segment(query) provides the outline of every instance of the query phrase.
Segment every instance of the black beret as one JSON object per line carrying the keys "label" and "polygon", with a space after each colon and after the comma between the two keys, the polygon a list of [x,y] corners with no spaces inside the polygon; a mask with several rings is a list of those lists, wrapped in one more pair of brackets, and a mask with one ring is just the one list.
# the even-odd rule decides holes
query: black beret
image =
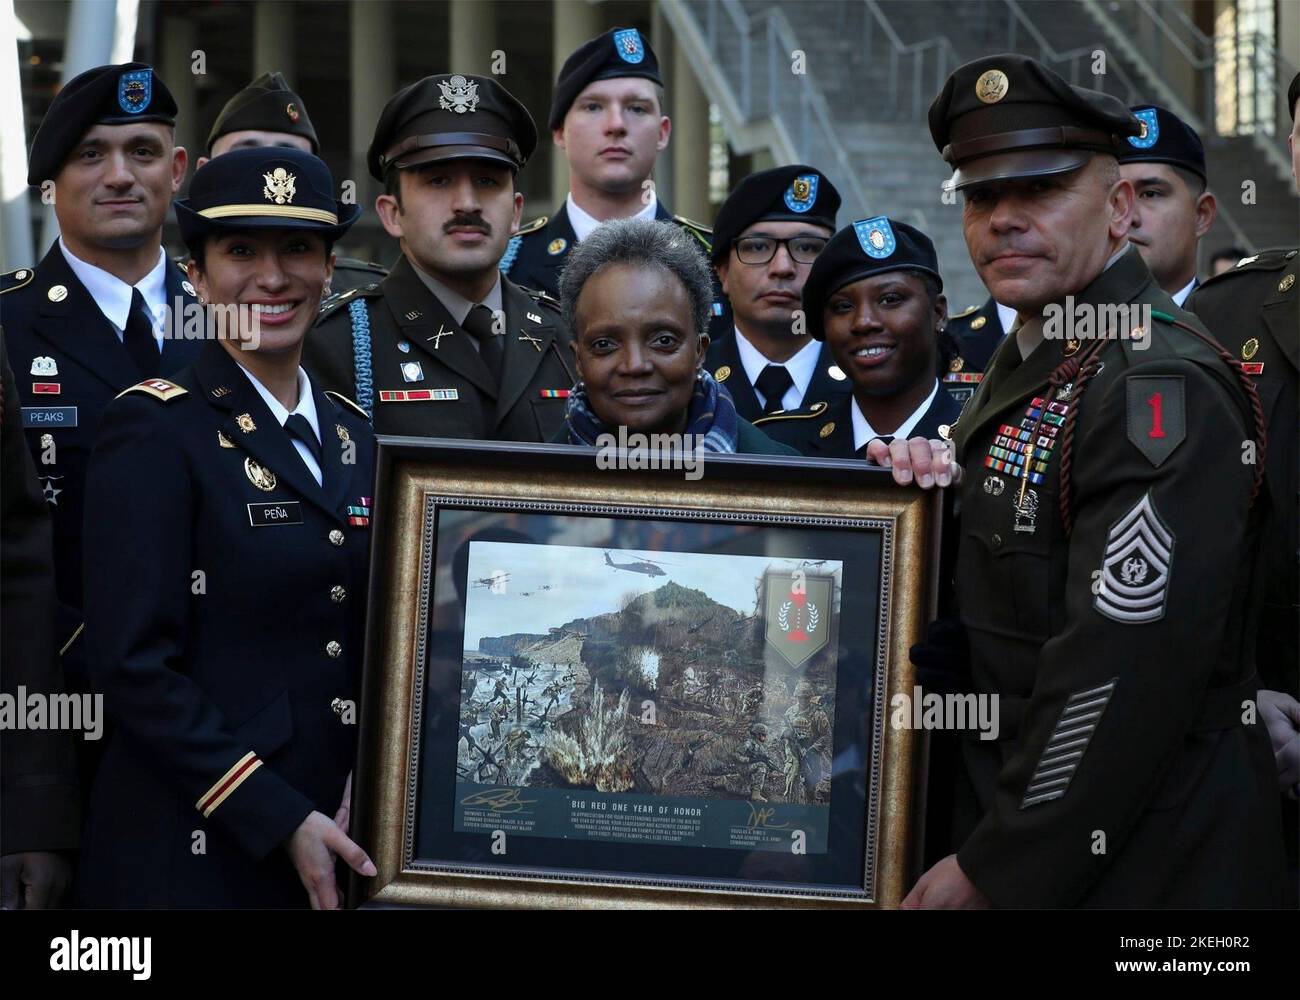
{"label": "black beret", "polygon": [[405,88],[388,101],[381,114],[366,158],[372,177],[382,181],[385,167],[392,165],[402,169],[427,162],[468,158],[498,160],[516,171],[524,165],[537,147],[537,130],[529,111],[495,79],[481,76],[444,74],[425,78]]}
{"label": "black beret", "polygon": [[1296,109],[1297,101],[1300,100],[1300,71],[1292,79],[1289,86],[1287,94],[1287,99],[1288,109],[1293,123],[1296,116]]}
{"label": "black beret", "polygon": [[829,180],[813,167],[797,164],[753,173],[742,179],[730,194],[717,213],[713,227],[712,259],[716,262],[727,256],[734,241],[749,226],[764,220],[806,222],[835,230],[836,214],[841,203],[840,194]]}
{"label": "black beret", "polygon": [[663,86],[657,58],[652,48],[636,28],[619,29],[615,28],[586,42],[572,53],[565,61],[556,82],[549,124],[551,131],[560,128],[569,109],[580,92],[593,82],[610,78],[641,77]]}
{"label": "black beret", "polygon": [[238,131],[260,131],[292,134],[306,138],[311,142],[312,153],[319,153],[319,141],[302,101],[290,88],[281,72],[264,73],[229,100],[218,115],[207,138],[207,151],[210,156],[215,141],[221,136]]}
{"label": "black beret", "polygon": [[974,60],[954,70],[928,112],[931,136],[946,161],[956,168],[944,189],[953,190],[984,181],[1059,173],[1083,167],[1094,152],[1120,153],[1126,136],[1139,134],[1140,124],[1119,99],[1103,93],[1075,87],[1036,60],[1020,54],[1001,54]]}
{"label": "black beret", "polygon": [[812,266],[802,292],[802,305],[809,333],[817,340],[824,339],[822,315],[826,302],[832,294],[849,284],[874,275],[903,269],[918,270],[931,274],[943,288],[934,244],[924,233],[908,224],[882,216],[855,222],[835,233]]}
{"label": "black beret", "polygon": [[317,231],[330,241],[340,238],[360,215],[360,206],[337,201],[329,167],[317,156],[295,148],[276,146],[237,149],[212,159],[194,173],[187,198],[174,202],[183,240],[192,252],[211,234],[220,231],[275,228]]}
{"label": "black beret", "polygon": [[1196,131],[1167,109],[1151,105],[1130,108],[1141,124],[1141,134],[1127,137],[1124,149],[1117,154],[1117,159],[1122,163],[1150,162],[1171,164],[1185,168],[1197,174],[1203,181],[1208,179],[1203,143]]}
{"label": "black beret", "polygon": [[68,155],[90,129],[99,124],[120,125],[143,121],[160,122],[174,126],[177,104],[168,90],[148,64],[131,62],[97,67],[80,74],[64,85],[52,102],[33,139],[29,157],[28,185],[37,186],[60,171]]}

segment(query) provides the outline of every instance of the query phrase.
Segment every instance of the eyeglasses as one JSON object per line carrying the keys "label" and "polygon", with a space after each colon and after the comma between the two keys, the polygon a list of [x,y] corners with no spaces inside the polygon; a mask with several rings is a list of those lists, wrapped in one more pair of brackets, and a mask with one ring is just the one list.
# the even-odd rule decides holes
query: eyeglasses
{"label": "eyeglasses", "polygon": [[733,245],[737,256],[741,263],[752,265],[761,265],[769,262],[775,257],[778,246],[784,246],[793,261],[803,264],[812,264],[828,243],[826,238],[807,236],[800,236],[787,239],[781,239],[765,236],[747,236],[735,240]]}

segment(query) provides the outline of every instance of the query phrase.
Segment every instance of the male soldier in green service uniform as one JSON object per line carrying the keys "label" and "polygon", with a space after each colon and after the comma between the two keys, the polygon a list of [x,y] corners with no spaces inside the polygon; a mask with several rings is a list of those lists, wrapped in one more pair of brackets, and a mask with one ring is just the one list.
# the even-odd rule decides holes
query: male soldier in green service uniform
{"label": "male soldier in green service uniform", "polygon": [[[996,741],[966,740],[958,799],[957,850],[921,876],[904,907],[1242,907],[1280,904],[1282,865],[1272,754],[1254,709],[1252,580],[1261,510],[1253,505],[1263,469],[1247,460],[1264,447],[1257,397],[1199,326],[1158,288],[1137,250],[1126,242],[1135,197],[1113,154],[1140,125],[1116,98],[1074,87],[1031,58],[1006,54],[973,61],[955,70],[929,112],[933,139],[955,171],[948,185],[964,193],[963,228],[973,262],[995,300],[1015,305],[1020,323],[998,350],[987,375],[946,441],[872,442],[868,456],[894,466],[896,480],[927,487],[962,482],[956,601],[968,636],[974,693],[998,700],[1000,734]],[[1131,326],[1117,306],[1143,306]]]}
{"label": "male soldier in green service uniform", "polygon": [[514,177],[535,149],[538,133],[526,109],[493,78],[446,74],[422,79],[392,97],[381,114],[368,155],[369,172],[386,186],[375,205],[386,231],[399,240],[403,255],[382,283],[328,300],[304,348],[304,363],[327,387],[346,393],[372,414],[376,432],[383,434],[539,442],[549,440],[562,426],[569,391],[576,380],[571,359],[571,337],[554,299],[521,288],[501,273],[497,264],[519,222],[524,197],[515,191]]}
{"label": "male soldier in green service uniform", "polygon": [[[1258,671],[1266,689],[1259,692],[1260,713],[1269,731],[1278,768],[1278,783],[1289,800],[1283,803],[1285,841],[1291,861],[1288,906],[1296,906],[1297,793],[1300,789],[1300,708],[1296,699],[1300,678],[1300,662],[1297,655],[1297,632],[1300,627],[1300,576],[1297,565],[1300,537],[1296,507],[1300,489],[1300,429],[1297,425],[1300,397],[1297,390],[1297,371],[1300,355],[1300,252],[1293,247],[1264,251],[1240,260],[1237,266],[1209,280],[1192,294],[1188,305],[1254,380],[1268,420],[1267,482],[1272,505],[1264,528],[1263,601],[1256,647]],[[1288,141],[1296,186],[1300,192],[1300,77],[1299,73],[1290,83],[1287,97],[1293,125]]]}
{"label": "male soldier in green service uniform", "polygon": [[[291,89],[280,72],[263,73],[228,101],[219,112],[207,139],[207,155],[198,157],[196,169],[202,168],[210,159],[235,149],[269,146],[287,146],[320,155],[319,141],[304,103]],[[383,265],[339,256],[327,288],[338,294],[354,288],[362,288],[381,281],[388,271]]]}

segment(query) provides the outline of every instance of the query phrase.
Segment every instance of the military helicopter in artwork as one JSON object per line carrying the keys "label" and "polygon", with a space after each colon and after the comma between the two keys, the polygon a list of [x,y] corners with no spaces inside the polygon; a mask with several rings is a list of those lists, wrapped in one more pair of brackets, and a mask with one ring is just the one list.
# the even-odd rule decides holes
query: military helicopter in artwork
{"label": "military helicopter in artwork", "polygon": [[645,558],[638,558],[628,562],[617,562],[611,559],[609,551],[605,551],[605,564],[616,570],[622,570],[646,575],[650,577],[666,576],[667,572],[661,567],[665,565],[676,565],[671,563],[661,563]]}
{"label": "military helicopter in artwork", "polygon": [[509,580],[511,574],[498,572],[492,576],[477,579],[472,582],[472,586],[476,588],[489,588],[502,585]]}

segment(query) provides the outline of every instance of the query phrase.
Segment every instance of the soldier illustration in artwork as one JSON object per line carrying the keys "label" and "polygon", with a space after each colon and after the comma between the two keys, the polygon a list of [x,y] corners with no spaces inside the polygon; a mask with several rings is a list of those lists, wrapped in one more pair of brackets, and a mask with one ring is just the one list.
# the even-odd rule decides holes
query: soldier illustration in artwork
{"label": "soldier illustration in artwork", "polygon": [[813,686],[807,679],[801,679],[796,685],[794,691],[794,703],[786,710],[783,719],[786,728],[792,729],[794,720],[800,716],[806,717],[812,736],[811,748],[829,758],[832,744],[831,725],[825,712],[817,705]]}
{"label": "soldier illustration in artwork", "polygon": [[509,717],[509,705],[508,701],[504,700],[502,702],[494,704],[491,710],[490,717],[490,723],[493,738],[500,738],[501,734],[501,724]]}
{"label": "soldier illustration in artwork", "polygon": [[493,693],[489,700],[489,704],[499,699],[508,705],[510,700],[507,691],[507,685],[504,676],[496,678]]}
{"label": "soldier illustration in artwork", "polygon": [[502,749],[499,743],[497,746],[490,749],[478,744],[475,748],[482,758],[477,769],[477,779],[480,783],[484,781],[486,774],[492,774],[491,783],[505,783],[505,762],[497,760],[496,753]]}
{"label": "soldier illustration in artwork", "polygon": [[543,697],[549,699],[545,707],[542,711],[540,717],[542,721],[546,721],[549,715],[551,708],[557,705],[560,701],[564,688],[563,684],[557,679],[545,687],[542,692]]}
{"label": "soldier illustration in artwork", "polygon": [[670,779],[678,773],[685,775],[689,770],[697,753],[706,746],[713,742],[719,737],[715,734],[710,734],[688,744],[683,751],[679,761],[668,769],[664,774],[661,780],[661,793],[667,790]]}
{"label": "soldier illustration in artwork", "polygon": [[517,729],[507,735],[505,742],[504,764],[507,769],[526,762],[531,748],[531,735],[527,730]]}
{"label": "soldier illustration in artwork", "polygon": [[749,738],[735,751],[735,760],[742,766],[742,773],[748,774],[751,800],[764,802],[768,801],[763,792],[769,774],[774,768],[765,746],[768,734],[767,726],[758,722],[749,727]]}
{"label": "soldier illustration in artwork", "polygon": [[783,731],[782,738],[784,757],[784,797],[787,802],[800,803],[805,802],[805,790],[803,782],[802,765],[804,755],[810,742],[811,730],[807,717],[800,715],[793,719],[791,725]]}
{"label": "soldier illustration in artwork", "polygon": [[764,700],[765,692],[763,682],[760,680],[747,690],[743,697],[741,710],[743,715],[748,716],[756,715],[761,709]]}

